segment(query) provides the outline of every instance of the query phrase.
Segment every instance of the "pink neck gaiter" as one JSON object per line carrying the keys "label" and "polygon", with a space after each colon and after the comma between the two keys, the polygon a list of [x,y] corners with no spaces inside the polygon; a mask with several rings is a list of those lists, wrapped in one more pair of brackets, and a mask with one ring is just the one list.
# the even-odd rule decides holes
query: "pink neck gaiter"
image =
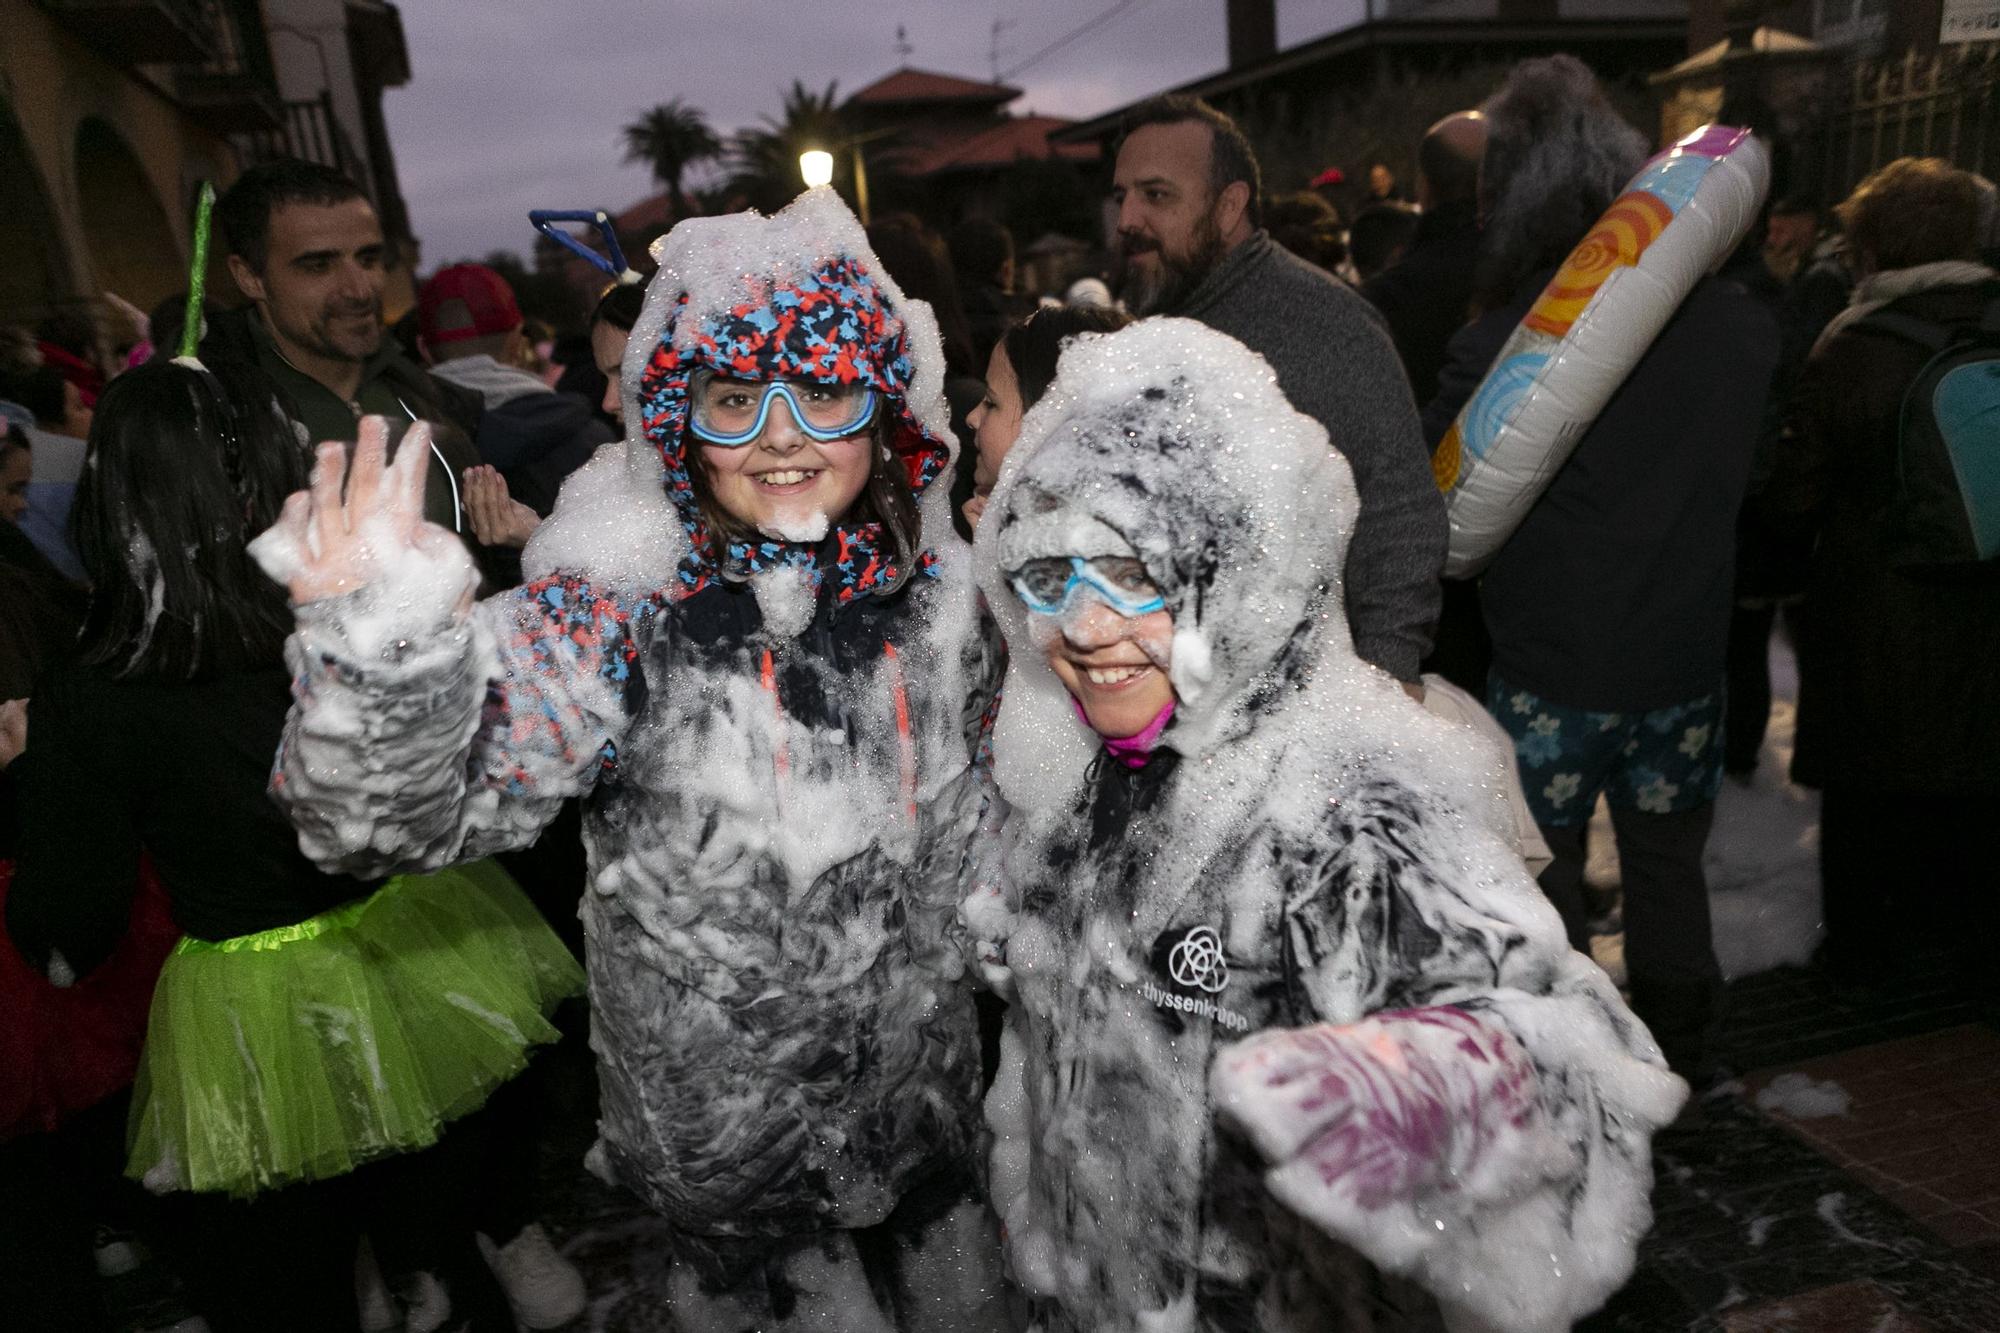
{"label": "pink neck gaiter", "polygon": [[[1100,737],[1102,744],[1111,757],[1128,768],[1136,770],[1146,764],[1160,737],[1174,716],[1177,701],[1170,700],[1146,727],[1133,736],[1122,738]],[[1079,702],[1072,696],[1071,703],[1079,720],[1089,727],[1088,718]]]}

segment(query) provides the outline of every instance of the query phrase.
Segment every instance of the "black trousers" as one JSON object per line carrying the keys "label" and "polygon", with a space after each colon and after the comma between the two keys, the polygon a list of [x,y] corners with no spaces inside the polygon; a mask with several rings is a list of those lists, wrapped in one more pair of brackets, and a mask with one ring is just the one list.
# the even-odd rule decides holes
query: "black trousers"
{"label": "black trousers", "polygon": [[[1757,767],[1761,746],[1767,729],[1772,697],[1769,664],[1770,641],[1781,607],[1775,600],[1754,605],[1737,604],[1732,611],[1727,638],[1724,751],[1725,772],[1745,775]],[[1796,623],[1787,611],[1787,631]]]}
{"label": "black trousers", "polygon": [[1422,663],[1424,672],[1434,672],[1483,700],[1492,663],[1492,642],[1483,620],[1476,579],[1442,579],[1440,617],[1434,629],[1433,647]]}
{"label": "black trousers", "polygon": [[588,1010],[580,999],[561,1005],[552,1019],[565,1035],[558,1045],[536,1049],[526,1070],[495,1091],[484,1106],[455,1125],[456,1150],[442,1165],[452,1178],[442,1183],[464,1201],[463,1212],[473,1231],[483,1232],[501,1247],[542,1216],[542,1199],[538,1173],[542,1146],[552,1126],[582,1114],[574,1104],[578,1097],[593,1095],[595,1071],[587,1046]]}
{"label": "black trousers", "polygon": [[144,1203],[123,1196],[138,1193],[137,1187],[121,1180],[129,1090],[75,1115],[53,1132],[28,1134],[0,1143],[0,1327],[97,1333],[111,1327],[93,1254],[94,1223],[127,1218]]}
{"label": "black trousers", "polygon": [[[1633,1009],[1647,1025],[1675,1071],[1698,1083],[1708,1077],[1708,1046],[1721,1011],[1722,978],[1713,947],[1710,907],[1702,859],[1714,815],[1712,802],[1687,811],[1659,815],[1614,805],[1612,815],[1622,873],[1625,963]],[[1554,859],[1540,877],[1542,890],[1561,914],[1573,948],[1589,953],[1588,915],[1584,893],[1585,824],[1568,827],[1540,826]]]}

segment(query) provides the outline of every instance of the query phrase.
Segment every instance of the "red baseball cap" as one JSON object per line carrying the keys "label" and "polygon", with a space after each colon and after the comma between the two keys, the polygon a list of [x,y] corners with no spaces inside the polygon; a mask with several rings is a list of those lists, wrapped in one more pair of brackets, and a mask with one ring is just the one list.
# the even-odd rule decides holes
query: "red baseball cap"
{"label": "red baseball cap", "polygon": [[419,332],[424,342],[433,346],[506,332],[522,326],[524,320],[508,282],[493,269],[480,264],[466,263],[443,268],[423,284],[418,296]]}

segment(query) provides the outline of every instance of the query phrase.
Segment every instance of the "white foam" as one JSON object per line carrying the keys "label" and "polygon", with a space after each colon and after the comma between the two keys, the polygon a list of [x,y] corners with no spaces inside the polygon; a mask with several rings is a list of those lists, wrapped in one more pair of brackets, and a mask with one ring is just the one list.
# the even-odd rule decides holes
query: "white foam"
{"label": "white foam", "polygon": [[776,517],[759,527],[765,534],[783,541],[804,544],[816,543],[825,539],[832,525],[828,517],[823,511],[815,510],[810,514],[795,520]]}
{"label": "white foam", "polygon": [[129,535],[127,545],[127,564],[134,586],[144,590],[147,598],[147,609],[138,640],[131,651],[135,659],[146,651],[163,610],[165,594],[164,578],[156,551],[144,530],[134,526]]}
{"label": "white foam", "polygon": [[815,593],[807,571],[793,565],[779,565],[756,574],[752,579],[752,587],[757,598],[766,634],[780,640],[797,638],[811,622],[815,608]]}
{"label": "white foam", "polygon": [[1795,1119],[1824,1118],[1847,1115],[1852,1101],[1843,1087],[1833,1081],[1818,1081],[1803,1072],[1791,1071],[1779,1075],[1757,1094],[1755,1101],[1760,1110],[1780,1113]]}
{"label": "white foam", "polygon": [[559,572],[580,573],[607,592],[642,596],[670,583],[688,550],[687,534],[665,491],[661,459],[649,443],[641,439],[601,446],[586,465],[566,479],[553,511],[530,538],[522,554],[523,573],[531,582]]}

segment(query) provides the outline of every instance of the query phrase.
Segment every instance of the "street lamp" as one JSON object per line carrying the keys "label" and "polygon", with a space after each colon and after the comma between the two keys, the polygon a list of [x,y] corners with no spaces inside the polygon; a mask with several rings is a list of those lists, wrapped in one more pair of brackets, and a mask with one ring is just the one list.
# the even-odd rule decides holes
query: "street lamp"
{"label": "street lamp", "polygon": [[811,189],[831,183],[836,153],[852,152],[853,185],[857,215],[865,227],[870,221],[869,195],[866,164],[862,151],[862,145],[899,133],[894,126],[854,136],[832,145],[830,149],[810,149],[801,153],[799,158],[801,175],[806,186]]}
{"label": "street lamp", "polygon": [[830,184],[833,175],[834,160],[830,152],[814,149],[800,153],[799,161],[801,174],[807,188],[817,188]]}

